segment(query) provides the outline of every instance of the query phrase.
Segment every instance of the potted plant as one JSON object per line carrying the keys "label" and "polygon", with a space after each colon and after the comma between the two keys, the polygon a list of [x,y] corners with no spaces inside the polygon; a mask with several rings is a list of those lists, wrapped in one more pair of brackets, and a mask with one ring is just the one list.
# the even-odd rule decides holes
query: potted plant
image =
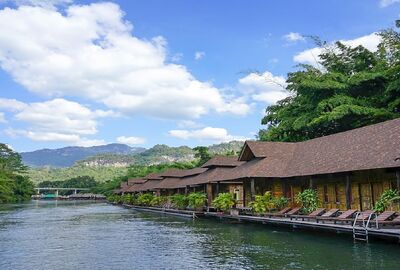
{"label": "potted plant", "polygon": [[154,197],[155,196],[149,193],[144,193],[146,194],[142,194],[138,197],[138,201],[137,199],[139,205],[146,206],[150,206],[152,200],[153,200]]}
{"label": "potted plant", "polygon": [[196,210],[197,211],[202,211],[207,199],[207,194],[205,193],[198,192],[195,192],[191,193],[187,196],[188,204],[189,207]]}
{"label": "potted plant", "polygon": [[394,202],[400,200],[400,195],[398,191],[396,190],[388,189],[384,191],[383,192],[381,196],[377,202],[376,202],[374,210],[379,213],[381,213],[388,209]]}
{"label": "potted plant", "polygon": [[180,194],[175,194],[171,196],[170,199],[171,202],[175,208],[181,209],[185,210],[188,205],[188,200],[187,196]]}
{"label": "potted plant", "polygon": [[156,207],[160,207],[165,206],[163,205],[167,202],[168,198],[164,196],[154,196],[150,203],[150,205]]}
{"label": "potted plant", "polygon": [[306,189],[302,192],[298,193],[295,197],[295,201],[302,206],[301,212],[304,214],[308,214],[316,210],[319,204],[318,196],[316,191],[312,189]]}
{"label": "potted plant", "polygon": [[221,193],[212,201],[213,206],[219,210],[224,212],[227,213],[227,211],[231,209],[235,204],[236,203],[234,199],[233,194],[229,193]]}

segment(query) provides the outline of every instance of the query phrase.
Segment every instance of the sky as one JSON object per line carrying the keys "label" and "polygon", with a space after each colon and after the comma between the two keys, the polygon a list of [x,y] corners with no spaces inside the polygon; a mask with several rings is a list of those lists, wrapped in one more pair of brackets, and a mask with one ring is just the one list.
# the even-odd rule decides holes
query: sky
{"label": "sky", "polygon": [[285,90],[287,73],[299,70],[298,64],[306,63],[317,66],[319,50],[309,36],[317,36],[330,43],[339,40],[350,46],[362,45],[374,51],[380,39],[375,32],[394,26],[394,21],[400,17],[400,0],[285,0],[275,1],[253,0],[168,0],[93,1],[63,0],[0,0],[0,142],[7,143],[17,151],[30,151],[43,148],[57,148],[67,146],[91,146],[117,142],[147,148],[157,144],[198,146],[237,140],[255,139],[266,107],[291,94]]}

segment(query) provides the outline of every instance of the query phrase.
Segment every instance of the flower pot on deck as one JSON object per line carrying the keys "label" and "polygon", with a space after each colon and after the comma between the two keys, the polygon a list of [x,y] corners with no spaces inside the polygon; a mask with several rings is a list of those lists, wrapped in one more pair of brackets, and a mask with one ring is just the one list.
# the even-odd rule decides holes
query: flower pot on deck
{"label": "flower pot on deck", "polygon": [[239,214],[239,209],[233,208],[231,209],[230,210],[230,215],[233,216],[238,216]]}

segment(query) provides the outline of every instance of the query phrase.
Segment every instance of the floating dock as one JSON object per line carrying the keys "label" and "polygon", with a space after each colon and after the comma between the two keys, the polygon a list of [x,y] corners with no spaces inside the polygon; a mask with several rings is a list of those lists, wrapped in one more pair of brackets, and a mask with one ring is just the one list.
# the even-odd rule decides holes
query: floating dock
{"label": "floating dock", "polygon": [[[254,216],[242,215],[230,215],[221,213],[213,212],[205,212],[204,215],[205,217],[221,219],[222,220],[229,220],[239,222],[246,222],[257,223],[279,227],[288,227],[294,229],[299,229],[319,231],[341,234],[353,234],[353,225],[326,223],[318,223],[310,221],[290,220],[290,218],[271,218]],[[374,228],[368,228],[368,236],[371,238],[377,238],[391,241],[400,244],[400,229],[394,229],[382,228],[378,229]],[[359,226],[355,226],[356,233],[365,232],[365,228]]]}
{"label": "floating dock", "polygon": [[181,210],[175,209],[161,208],[157,207],[153,207],[135,206],[126,204],[122,204],[123,207],[133,209],[139,211],[156,213],[169,215],[182,217],[189,218],[196,218],[204,216],[204,212],[200,211]]}

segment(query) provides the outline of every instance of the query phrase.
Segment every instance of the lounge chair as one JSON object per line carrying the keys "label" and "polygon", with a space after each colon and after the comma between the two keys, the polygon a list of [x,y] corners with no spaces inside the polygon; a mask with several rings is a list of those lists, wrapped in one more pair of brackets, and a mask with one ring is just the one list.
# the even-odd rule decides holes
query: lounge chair
{"label": "lounge chair", "polygon": [[[393,211],[385,211],[377,217],[378,223],[378,228],[380,228],[384,226],[393,226],[400,225],[400,214]],[[392,219],[390,219],[394,216],[396,216]],[[397,215],[397,216],[394,215],[398,214]],[[382,217],[381,218],[381,219],[378,218]],[[388,216],[390,217],[387,217]]]}
{"label": "lounge chair", "polygon": [[325,216],[316,217],[317,221],[317,223],[320,221],[322,221],[322,223],[325,221],[331,221],[335,223],[338,221],[342,221],[341,222],[352,220],[351,221],[354,219],[351,219],[355,214],[358,210],[351,209],[344,212],[338,216],[336,217],[323,217]]}
{"label": "lounge chair", "polygon": [[274,216],[279,217],[286,216],[284,215],[292,209],[291,207],[287,207],[277,212],[271,213],[266,213],[265,216],[268,217],[272,217]]}
{"label": "lounge chair", "polygon": [[319,222],[319,218],[323,218],[321,219],[327,218],[331,218],[336,217],[339,211],[339,209],[333,208],[335,209],[330,209],[330,210],[324,213],[320,216],[316,216],[315,219],[318,224]]}
{"label": "lounge chair", "polygon": [[296,215],[300,212],[301,208],[302,207],[297,207],[292,209],[283,215],[286,217],[289,217],[293,215]]}
{"label": "lounge chair", "polygon": [[317,217],[317,216],[321,216],[326,210],[325,208],[319,208],[317,209],[309,214],[310,215],[292,215],[290,216],[290,220],[292,220],[294,218],[296,221],[299,217],[303,222],[306,219],[313,219]]}
{"label": "lounge chair", "polygon": [[356,213],[358,214],[358,217],[357,215],[353,218],[354,217],[350,218],[339,219],[337,220],[333,222],[336,224],[336,221],[338,221],[344,223],[351,223],[355,221],[353,220],[357,217],[356,224],[357,223],[366,223],[369,217],[372,213],[375,213],[375,211],[371,210],[367,210],[365,211]]}

